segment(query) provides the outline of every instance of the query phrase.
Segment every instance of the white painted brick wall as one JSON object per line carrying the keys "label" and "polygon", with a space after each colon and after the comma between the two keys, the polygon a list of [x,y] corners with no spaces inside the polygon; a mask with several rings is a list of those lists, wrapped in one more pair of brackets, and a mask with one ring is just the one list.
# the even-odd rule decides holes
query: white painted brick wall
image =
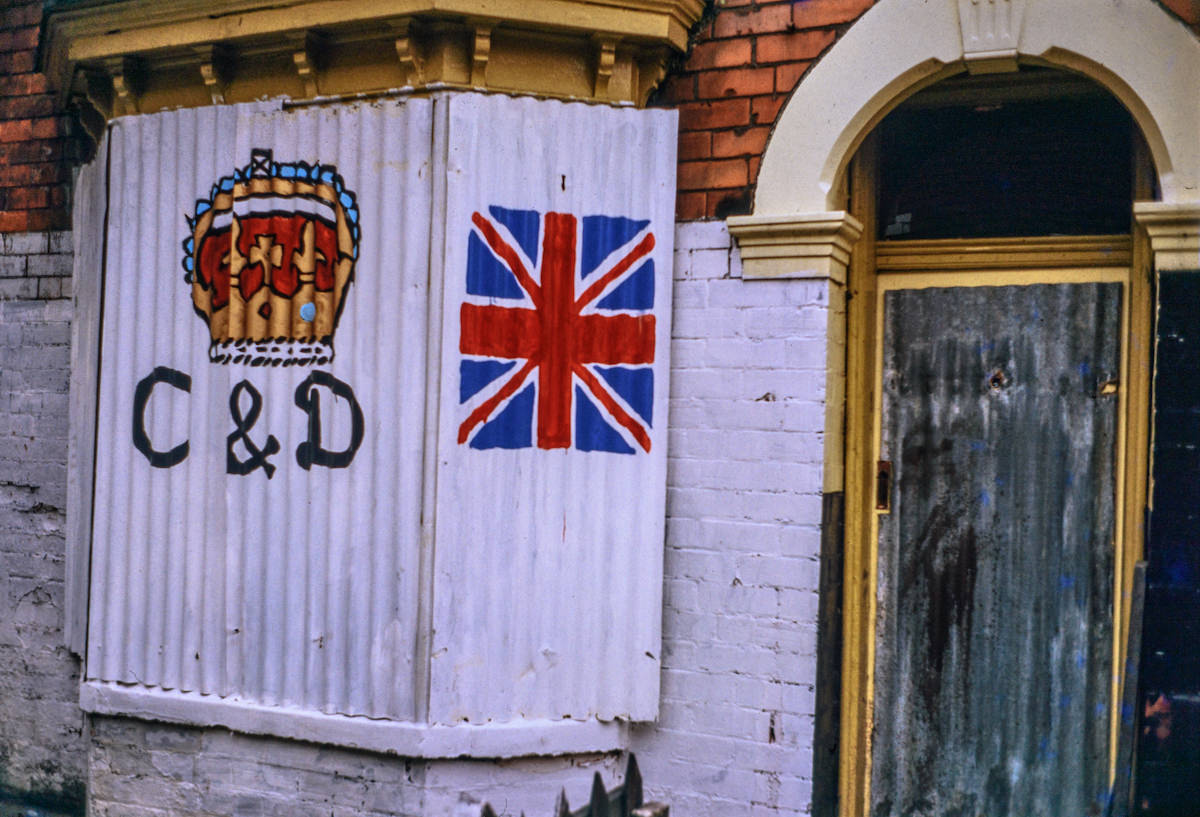
{"label": "white painted brick wall", "polygon": [[91,729],[89,799],[90,817],[426,817],[478,817],[481,802],[488,800],[499,815],[550,815],[559,789],[565,788],[574,806],[585,804],[593,773],[599,771],[609,787],[618,781],[618,757],[599,755],[520,759],[501,762],[486,760],[418,761],[264,737],[234,734],[227,731],[142,722],[121,718],[93,717]]}
{"label": "white painted brick wall", "polygon": [[[632,728],[630,746],[639,756],[648,796],[669,802],[673,815],[783,817],[808,813],[811,793],[827,288],[822,281],[740,281],[741,265],[722,223],[681,224],[677,236],[661,715],[659,723]],[[95,717],[87,744],[91,817],[254,815],[391,817],[478,814],[478,803],[487,799],[500,814],[550,815],[557,790],[565,787],[573,806],[585,803],[594,770],[612,787],[624,772],[623,758],[607,755],[492,761],[416,761],[222,731]],[[55,691],[57,724],[73,723],[76,676],[54,641],[61,626],[61,498],[65,461],[65,341],[66,302],[40,301],[15,329],[7,320],[0,327],[6,350],[16,349],[28,373],[4,390],[3,432],[22,441],[19,476],[50,504],[47,563],[8,580],[17,599],[38,583],[50,588],[51,607],[36,614],[40,650],[55,657],[42,672]],[[76,733],[57,747],[78,768],[83,741]],[[17,708],[0,674],[1,707]],[[36,261],[34,273],[57,270],[51,261]],[[24,519],[18,508],[0,513],[0,518]],[[52,256],[50,238],[37,254]],[[6,634],[0,649],[17,646]]]}
{"label": "white painted brick wall", "polygon": [[722,222],[680,224],[676,234],[675,306],[672,354],[662,708],[658,725],[639,728],[632,748],[638,755],[649,796],[670,802],[673,814],[706,817],[732,814],[781,817],[810,811],[823,449],[827,283],[801,280],[742,281],[739,257]]}
{"label": "white painted brick wall", "polygon": [[54,811],[81,810],[86,772],[82,714],[78,707],[78,662],[63,645],[66,474],[71,303],[62,297],[69,289],[71,262],[69,233],[0,235],[0,797]]}

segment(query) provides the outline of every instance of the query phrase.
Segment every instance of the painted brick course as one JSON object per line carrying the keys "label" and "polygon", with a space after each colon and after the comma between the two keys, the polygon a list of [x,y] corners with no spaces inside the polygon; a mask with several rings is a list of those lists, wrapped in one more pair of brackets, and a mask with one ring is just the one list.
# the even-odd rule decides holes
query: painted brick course
{"label": "painted brick course", "polygon": [[599,771],[607,786],[617,785],[622,767],[616,754],[576,756],[571,758],[528,758],[497,763],[489,760],[422,761],[210,729],[143,722],[120,718],[95,717],[91,726],[89,800],[92,817],[187,815],[191,817],[267,816],[303,817],[416,817],[426,815],[476,817],[486,799],[500,816],[550,813],[559,790],[565,789],[572,804],[586,803],[593,773]]}
{"label": "painted brick course", "polygon": [[[50,806],[79,807],[89,756],[93,815],[468,815],[486,798],[502,814],[547,813],[557,787],[566,786],[574,805],[584,801],[593,769],[614,784],[624,764],[614,755],[510,761],[419,762],[272,739],[110,718],[93,719],[90,738],[76,705],[77,662],[61,648],[62,578],[70,278],[69,235],[36,231],[67,226],[68,150],[64,123],[34,66],[40,3],[7,3],[0,10],[0,234],[0,461],[0,568],[4,583],[0,621],[0,793],[35,794]],[[721,223],[681,226],[677,241],[667,544],[664,601],[663,699],[660,723],[631,730],[650,796],[668,801],[676,814],[807,815],[811,794],[826,311],[825,284],[802,281],[741,281],[739,260]],[[874,0],[722,0],[698,32],[683,68],[666,81],[655,103],[680,109],[678,215],[684,221],[748,212],[762,152],[782,106],[804,74]],[[1159,0],[1185,23],[1200,28],[1200,1]]]}
{"label": "painted brick course", "polygon": [[[827,291],[824,281],[741,281],[738,255],[722,223],[681,225],[677,228],[670,421],[662,715],[657,727],[639,727],[634,744],[650,795],[670,802],[673,812],[701,815],[748,814],[792,815],[807,813],[811,797],[811,748],[813,724]],[[789,360],[787,343],[797,352]]]}
{"label": "painted brick course", "polygon": [[619,768],[616,755],[581,755],[570,759],[532,758],[497,764],[488,760],[419,761],[216,730],[98,717],[93,719],[89,751],[92,774],[89,791],[92,817],[163,817],[170,814],[197,817],[414,817],[425,815],[460,817],[478,814],[485,798],[500,815],[551,813],[558,791],[564,788],[574,805],[586,802],[593,772],[599,771],[608,786],[616,785]]}
{"label": "painted brick course", "polygon": [[77,706],[78,662],[63,646],[66,469],[71,303],[62,296],[69,291],[69,233],[23,233],[0,237],[0,587],[0,803],[6,798],[57,811],[82,813],[85,775],[84,717]]}

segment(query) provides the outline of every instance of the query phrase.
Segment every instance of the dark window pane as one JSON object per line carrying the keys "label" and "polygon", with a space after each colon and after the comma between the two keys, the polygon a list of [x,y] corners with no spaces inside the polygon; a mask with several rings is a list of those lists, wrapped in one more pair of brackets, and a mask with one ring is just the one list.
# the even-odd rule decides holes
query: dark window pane
{"label": "dark window pane", "polygon": [[881,125],[881,168],[878,237],[882,239],[982,237],[1128,233],[1131,219],[1131,118],[1118,101],[1097,95],[1066,100],[993,102],[988,104],[927,106],[907,103],[888,116]]}

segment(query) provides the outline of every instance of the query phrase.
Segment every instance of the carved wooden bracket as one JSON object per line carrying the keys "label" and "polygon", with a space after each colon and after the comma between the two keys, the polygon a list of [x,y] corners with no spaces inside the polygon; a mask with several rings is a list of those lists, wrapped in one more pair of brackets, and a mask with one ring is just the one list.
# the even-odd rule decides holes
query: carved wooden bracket
{"label": "carved wooden bracket", "polygon": [[396,36],[394,45],[401,69],[405,78],[404,83],[409,86],[418,87],[425,84],[425,57],[419,46],[417,26],[410,18],[406,18],[393,25]]}
{"label": "carved wooden bracket", "polygon": [[470,85],[481,89],[487,86],[487,68],[491,53],[491,41],[492,27],[491,23],[476,22],[473,27],[473,44]]}
{"label": "carved wooden bracket", "polygon": [[231,49],[217,44],[195,46],[194,50],[200,58],[200,72],[205,85],[214,104],[224,104],[226,88],[232,77],[234,55]]}
{"label": "carved wooden bracket", "polygon": [[645,105],[671,54],[687,49],[688,31],[704,11],[704,0],[409,0],[403,3],[362,0],[108,0],[101,2],[56,4],[45,22],[45,72],[63,98],[82,93],[72,85],[77,70],[102,73],[112,85],[113,99],[104,116],[208,104],[230,104],[286,94],[296,99],[331,99],[429,88],[468,89]]}
{"label": "carved wooden bracket", "polygon": [[666,78],[668,71],[668,65],[671,54],[667,49],[645,49],[633,55],[633,65],[635,69],[634,88],[634,95],[640,99],[648,99]]}
{"label": "carved wooden bracket", "polygon": [[310,31],[301,36],[295,36],[288,38],[292,49],[292,58],[297,74],[303,85],[305,97],[310,98],[315,97],[319,94],[318,81],[318,74],[321,58],[325,50],[324,38],[315,32]]}
{"label": "carved wooden bracket", "polygon": [[142,89],[142,70],[137,59],[129,57],[115,57],[102,62],[111,80],[113,94],[112,115],[119,116],[139,113],[139,99]]}
{"label": "carved wooden bracket", "polygon": [[611,98],[610,87],[616,56],[617,38],[604,37],[596,39],[597,49],[597,61],[594,91],[595,98],[599,100],[607,100]]}
{"label": "carved wooden bracket", "polygon": [[108,119],[112,115],[113,99],[112,83],[106,74],[78,69],[75,74],[69,92],[66,108],[75,115],[86,138],[83,160],[88,161],[93,155],[103,136]]}
{"label": "carved wooden bracket", "polygon": [[970,72],[974,74],[1006,72],[1017,70],[1018,47],[1026,0],[958,0],[964,59]]}

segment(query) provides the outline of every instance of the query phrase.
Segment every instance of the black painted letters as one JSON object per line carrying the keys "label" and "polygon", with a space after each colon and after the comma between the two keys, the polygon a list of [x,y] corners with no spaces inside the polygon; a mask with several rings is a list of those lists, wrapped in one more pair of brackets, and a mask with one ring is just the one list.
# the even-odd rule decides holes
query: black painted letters
{"label": "black painted letters", "polygon": [[[295,404],[308,414],[308,440],[296,448],[297,463],[307,471],[313,464],[334,468],[343,468],[349,465],[362,441],[364,433],[364,421],[361,409],[349,385],[322,371],[315,371],[296,389]],[[321,447],[320,412],[319,393],[316,386],[325,386],[336,396],[347,400],[351,414],[351,437],[348,447],[341,451],[331,451]]]}
{"label": "black painted letters", "polygon": [[158,366],[137,384],[134,395],[132,422],[132,435],[135,448],[145,456],[154,468],[169,468],[180,463],[188,456],[190,443],[186,440],[168,451],[160,451],[153,448],[145,427],[145,414],[147,405],[155,385],[159,383],[164,383],[182,391],[191,393],[191,377],[185,373],[163,366]]}
{"label": "black painted letters", "polygon": [[[251,439],[248,432],[258,420],[261,411],[262,399],[260,392],[247,380],[242,380],[232,390],[229,402],[230,413],[235,425],[234,431],[227,436],[227,446],[226,469],[228,474],[246,475],[261,467],[270,479],[276,467],[267,460],[281,449],[278,441],[273,435],[269,435],[263,448],[258,448]],[[240,402],[242,393],[248,393],[251,401],[248,414],[243,418]],[[248,455],[245,460],[240,460],[235,453],[234,445],[240,439]]]}
{"label": "black painted letters", "polygon": [[[363,441],[365,430],[363,413],[350,385],[323,371],[312,371],[295,391],[295,403],[307,417],[307,439],[296,448],[296,462],[306,471],[315,465],[330,468],[344,468],[350,465]],[[261,468],[270,480],[277,466],[268,459],[282,449],[278,439],[269,432],[261,446],[249,436],[263,411],[263,396],[249,380],[243,379],[234,386],[229,396],[229,411],[235,428],[226,438],[226,473],[236,475],[248,475]],[[134,446],[156,468],[170,468],[183,462],[189,455],[191,441],[187,440],[166,451],[155,449],[146,430],[146,411],[155,386],[161,382],[186,393],[191,392],[191,378],[187,373],[159,365],[136,385],[133,398],[132,439]],[[322,446],[320,388],[327,389],[333,397],[345,400],[350,413],[350,441],[344,450],[330,450]],[[239,441],[246,455],[243,460],[235,451],[235,446]],[[249,404],[243,412],[243,399],[249,397]],[[336,402],[327,410],[336,411]]]}

